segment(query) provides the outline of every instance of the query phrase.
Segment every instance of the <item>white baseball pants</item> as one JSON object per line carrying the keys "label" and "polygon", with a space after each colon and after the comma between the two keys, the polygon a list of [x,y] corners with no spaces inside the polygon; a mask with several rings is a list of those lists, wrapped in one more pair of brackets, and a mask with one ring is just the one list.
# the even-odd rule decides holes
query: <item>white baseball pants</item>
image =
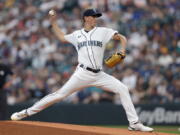
{"label": "white baseball pants", "polygon": [[64,86],[55,92],[46,96],[36,103],[31,107],[27,109],[28,115],[32,115],[37,113],[51,105],[60,101],[68,96],[74,92],[79,91],[83,88],[93,86],[101,88],[104,90],[110,91],[115,93],[119,95],[121,100],[121,102],[125,110],[129,123],[134,123],[138,121],[138,117],[133,104],[130,97],[128,88],[121,82],[114,77],[102,71],[95,73],[92,72],[82,68],[78,66],[76,70],[69,80],[66,82]]}

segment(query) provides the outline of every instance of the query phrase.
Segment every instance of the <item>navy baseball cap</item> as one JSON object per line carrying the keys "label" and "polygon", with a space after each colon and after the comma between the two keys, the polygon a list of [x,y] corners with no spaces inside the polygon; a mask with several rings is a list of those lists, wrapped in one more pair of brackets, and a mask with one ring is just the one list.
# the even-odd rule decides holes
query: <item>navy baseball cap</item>
{"label": "navy baseball cap", "polygon": [[88,16],[92,16],[101,17],[102,15],[102,13],[95,9],[88,9],[84,11],[83,16],[83,17]]}

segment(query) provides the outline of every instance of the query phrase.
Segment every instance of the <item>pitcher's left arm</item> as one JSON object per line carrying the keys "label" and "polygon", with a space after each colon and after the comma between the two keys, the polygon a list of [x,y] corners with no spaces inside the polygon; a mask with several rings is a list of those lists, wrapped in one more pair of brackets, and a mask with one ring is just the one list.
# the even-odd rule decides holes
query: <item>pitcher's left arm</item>
{"label": "pitcher's left arm", "polygon": [[122,46],[121,45],[121,49],[120,52],[125,53],[126,49],[127,41],[126,37],[118,33],[114,34],[115,35],[111,38],[114,40],[119,40],[120,41]]}

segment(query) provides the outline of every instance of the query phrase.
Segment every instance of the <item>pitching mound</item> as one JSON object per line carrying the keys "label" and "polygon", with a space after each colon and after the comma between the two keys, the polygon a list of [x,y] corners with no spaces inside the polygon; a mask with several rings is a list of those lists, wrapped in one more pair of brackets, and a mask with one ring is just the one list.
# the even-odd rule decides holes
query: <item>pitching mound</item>
{"label": "pitching mound", "polygon": [[147,133],[141,132],[129,131],[125,129],[107,128],[91,126],[85,126],[66,124],[50,123],[44,122],[40,122],[22,121],[4,121],[0,122],[0,135],[167,135],[169,134],[161,133],[155,133],[157,132]]}

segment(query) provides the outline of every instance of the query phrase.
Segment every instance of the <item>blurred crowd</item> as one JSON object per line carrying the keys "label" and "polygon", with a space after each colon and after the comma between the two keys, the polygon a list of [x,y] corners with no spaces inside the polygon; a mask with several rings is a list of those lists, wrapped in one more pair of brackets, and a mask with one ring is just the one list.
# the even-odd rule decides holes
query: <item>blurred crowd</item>
{"label": "blurred crowd", "polygon": [[[121,64],[112,69],[104,67],[104,71],[116,77],[128,86],[134,103],[159,103],[180,102],[180,14],[180,0],[1,0],[0,5],[0,60],[11,67],[14,73],[13,77],[8,80],[13,84],[5,87],[8,94],[8,104],[12,105],[18,103],[29,101],[35,102],[47,94],[58,90],[69,78],[74,71],[77,65],[77,54],[74,47],[69,44],[64,44],[58,41],[50,28],[50,23],[48,17],[48,11],[53,8],[58,12],[58,24],[66,34],[82,27],[82,12],[87,8],[92,7],[97,8],[103,12],[103,16],[98,21],[98,25],[115,29],[127,37],[128,41],[127,56],[123,64]],[[92,103],[111,103],[120,104],[120,100],[118,96],[94,87],[90,87],[72,95],[65,99],[64,102],[73,103],[83,103],[87,104]],[[119,43],[110,41],[107,46],[105,54],[105,58],[115,51],[119,49]]]}

